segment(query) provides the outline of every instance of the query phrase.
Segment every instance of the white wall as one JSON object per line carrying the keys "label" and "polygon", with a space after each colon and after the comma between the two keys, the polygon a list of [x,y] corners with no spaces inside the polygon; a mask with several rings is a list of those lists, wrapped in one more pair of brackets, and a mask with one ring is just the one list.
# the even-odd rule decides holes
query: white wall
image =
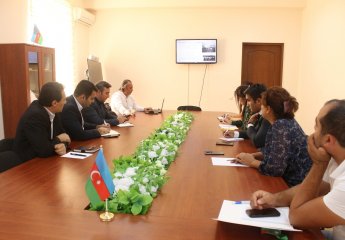
{"label": "white wall", "polygon": [[[176,109],[177,106],[187,104],[187,92],[188,66],[175,64],[175,38],[218,38],[218,63],[208,67],[201,106],[204,110],[215,111],[237,111],[232,97],[234,89],[240,84],[241,68],[242,42],[276,42],[285,44],[284,53],[284,61],[283,84],[293,94],[297,94],[297,86],[299,67],[301,9],[293,8],[282,9],[274,8],[144,8],[142,9],[119,9],[101,10],[97,12],[96,24],[90,28],[90,52],[98,56],[103,65],[103,78],[113,84],[113,92],[118,88],[123,79],[130,78],[134,83],[134,95],[139,103],[145,106],[159,107],[163,96],[166,100],[166,109]],[[205,65],[190,65],[190,95],[189,104],[198,105]]]}
{"label": "white wall", "polygon": [[345,55],[345,1],[341,0],[309,0],[303,14],[303,23],[301,43],[301,60],[300,73],[297,98],[300,103],[300,110],[298,113],[298,118],[301,125],[308,134],[313,132],[313,128],[316,115],[325,102],[333,98],[345,99],[344,91],[345,87],[345,67],[344,63]]}

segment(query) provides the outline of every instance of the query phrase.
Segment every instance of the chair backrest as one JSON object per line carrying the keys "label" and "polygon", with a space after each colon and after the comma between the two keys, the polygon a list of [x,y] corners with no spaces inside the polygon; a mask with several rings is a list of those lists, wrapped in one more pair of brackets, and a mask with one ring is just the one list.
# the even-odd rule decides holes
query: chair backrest
{"label": "chair backrest", "polygon": [[196,106],[186,105],[188,106],[180,106],[176,109],[179,111],[202,111],[202,109],[200,107]]}
{"label": "chair backrest", "polygon": [[0,140],[0,152],[7,151],[11,151],[13,147],[14,141],[14,139],[12,138],[6,138],[8,139],[4,139]]}
{"label": "chair backrest", "polygon": [[5,171],[22,163],[22,162],[16,152],[12,151],[2,151],[4,152],[0,152],[0,172],[1,172]]}

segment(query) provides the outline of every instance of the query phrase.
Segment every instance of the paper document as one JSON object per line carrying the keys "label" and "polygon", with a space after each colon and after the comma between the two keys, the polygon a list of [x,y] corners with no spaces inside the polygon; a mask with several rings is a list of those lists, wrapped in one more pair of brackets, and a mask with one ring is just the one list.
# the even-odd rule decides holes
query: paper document
{"label": "paper document", "polygon": [[289,212],[289,207],[283,207],[275,208],[282,214],[278,217],[251,218],[244,212],[251,208],[249,202],[250,201],[242,201],[238,202],[226,200],[224,200],[218,217],[215,220],[237,224],[247,225],[252,226],[264,228],[275,229],[289,231],[302,231],[297,229],[296,229],[290,224],[288,216]]}
{"label": "paper document", "polygon": [[134,125],[133,124],[129,122],[127,122],[119,124],[116,126],[121,127],[133,127]]}
{"label": "paper document", "polygon": [[70,151],[72,152],[69,152],[61,156],[61,157],[72,158],[79,159],[83,159],[88,157],[92,155],[91,153],[86,153],[74,152]]}
{"label": "paper document", "polygon": [[111,129],[109,133],[100,135],[103,137],[116,137],[120,135],[120,133],[112,129]]}
{"label": "paper document", "polygon": [[219,139],[226,142],[233,142],[242,141],[245,139],[241,138],[228,138],[223,137],[219,138]]}
{"label": "paper document", "polygon": [[243,164],[234,162],[234,160],[237,158],[231,158],[217,157],[213,157],[211,158],[212,160],[212,164],[215,166],[224,166],[241,167],[248,167],[248,166]]}
{"label": "paper document", "polygon": [[238,129],[239,128],[234,125],[224,124],[219,124],[219,126],[221,129],[228,130],[233,130],[233,131]]}

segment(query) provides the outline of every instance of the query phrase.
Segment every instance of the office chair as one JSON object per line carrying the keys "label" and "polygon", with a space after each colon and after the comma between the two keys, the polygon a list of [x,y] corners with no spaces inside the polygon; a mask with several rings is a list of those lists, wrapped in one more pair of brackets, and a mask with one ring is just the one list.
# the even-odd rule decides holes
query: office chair
{"label": "office chair", "polygon": [[12,151],[13,143],[14,143],[14,139],[10,138],[8,139],[4,139],[0,140],[0,172],[3,172],[22,163],[22,162],[19,158],[19,156],[15,153],[17,152]]}
{"label": "office chair", "polygon": [[184,106],[180,106],[176,109],[179,111],[202,111],[202,110],[199,106],[195,106],[188,105]]}

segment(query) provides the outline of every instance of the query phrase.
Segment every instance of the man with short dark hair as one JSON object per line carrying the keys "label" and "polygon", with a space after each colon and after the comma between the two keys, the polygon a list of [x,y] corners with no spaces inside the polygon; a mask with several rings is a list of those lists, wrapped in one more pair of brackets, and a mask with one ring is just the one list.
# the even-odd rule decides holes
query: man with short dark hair
{"label": "man with short dark hair", "polygon": [[247,126],[247,131],[226,131],[224,134],[225,137],[245,138],[249,138],[257,148],[264,147],[265,143],[266,135],[270,126],[270,124],[267,120],[263,118],[260,112],[261,108],[261,94],[266,91],[265,85],[261,84],[254,84],[249,86],[247,90],[244,92],[246,97],[247,103],[251,111],[252,115],[249,120]]}
{"label": "man with short dark hair", "polygon": [[82,112],[85,122],[86,122],[92,126],[92,124],[95,128],[97,125],[101,125],[105,123],[114,126],[119,125],[117,124],[122,123],[128,119],[124,116],[118,116],[113,112],[108,110],[105,105],[105,102],[109,97],[110,92],[111,84],[105,81],[100,81],[95,85],[97,89],[98,90],[96,95],[95,100],[89,107],[83,108]]}
{"label": "man with short dark hair", "polygon": [[76,87],[74,94],[67,98],[67,102],[64,107],[61,115],[62,123],[67,132],[71,137],[72,139],[79,140],[86,140],[99,137],[103,134],[107,134],[110,130],[109,126],[103,124],[95,126],[89,124],[85,122],[81,112],[83,108],[89,107],[94,101],[96,95],[97,89],[93,83],[87,80],[81,80]]}
{"label": "man with short dark hair", "polygon": [[299,228],[312,228],[333,227],[333,235],[332,239],[345,239],[345,145],[345,100],[330,100],[321,109],[315,120],[315,130],[308,140],[308,151],[313,163],[312,167],[307,176],[301,184],[287,190],[273,194],[260,190],[254,193],[251,199],[251,207],[260,209],[271,207],[286,206],[290,206],[289,218],[292,225]]}
{"label": "man with short dark hair", "polygon": [[66,99],[63,86],[59,83],[55,82],[48,82],[42,86],[38,100],[33,101],[20,119],[17,129],[14,144],[14,150],[19,156],[22,161],[26,161],[36,157],[48,157],[55,154],[62,155],[66,153],[66,147],[71,141],[69,137],[65,132],[62,126],[59,113],[62,111]]}

